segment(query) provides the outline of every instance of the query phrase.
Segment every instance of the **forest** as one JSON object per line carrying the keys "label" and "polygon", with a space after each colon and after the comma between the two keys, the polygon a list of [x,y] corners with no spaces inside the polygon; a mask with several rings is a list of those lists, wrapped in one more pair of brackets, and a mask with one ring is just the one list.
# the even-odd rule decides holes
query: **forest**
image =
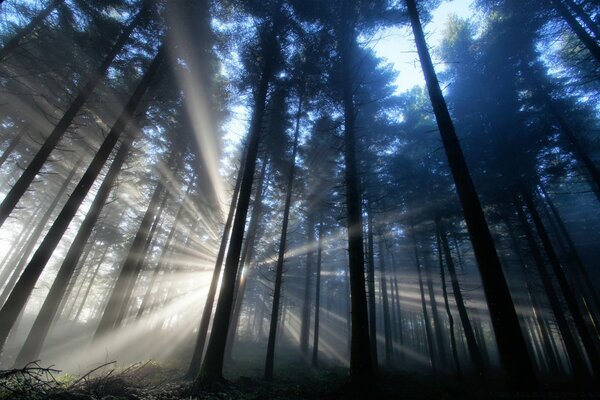
{"label": "forest", "polygon": [[0,0],[0,399],[595,399],[600,393],[600,104],[600,0]]}

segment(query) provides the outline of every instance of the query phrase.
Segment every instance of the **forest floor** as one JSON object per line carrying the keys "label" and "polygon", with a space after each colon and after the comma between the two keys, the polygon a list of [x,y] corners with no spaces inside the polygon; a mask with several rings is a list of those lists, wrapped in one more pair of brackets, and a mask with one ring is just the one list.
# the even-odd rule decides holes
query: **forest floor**
{"label": "forest floor", "polygon": [[315,370],[297,365],[281,367],[274,381],[268,382],[258,377],[242,376],[203,388],[200,392],[192,393],[190,382],[182,379],[183,373],[181,369],[153,362],[135,364],[125,368],[116,368],[110,363],[79,377],[63,374],[57,370],[32,364],[22,369],[0,371],[0,400],[35,400],[40,399],[77,400],[212,400],[315,399],[331,400],[344,399],[400,399],[404,400],[467,399],[562,399],[600,399],[600,393],[580,392],[564,389],[533,393],[518,393],[499,390],[497,385],[470,380],[458,381],[449,377],[442,378],[402,372],[380,376],[377,383],[371,387],[351,388],[346,385],[346,370],[339,368],[329,368]]}

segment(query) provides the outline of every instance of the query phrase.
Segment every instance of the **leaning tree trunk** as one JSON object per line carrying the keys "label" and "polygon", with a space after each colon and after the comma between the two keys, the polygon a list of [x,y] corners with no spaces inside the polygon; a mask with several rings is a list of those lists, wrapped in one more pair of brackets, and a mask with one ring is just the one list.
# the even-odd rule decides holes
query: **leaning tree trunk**
{"label": "leaning tree trunk", "polygon": [[110,246],[105,245],[105,247],[92,275],[87,283],[87,287],[77,310],[73,319],[73,321],[77,321],[82,312],[85,305],[90,292],[93,285],[100,269],[107,255]]}
{"label": "leaning tree trunk", "polygon": [[127,27],[123,31],[112,48],[99,67],[91,76],[70,105],[68,109],[54,128],[32,160],[8,193],[0,205],[0,228],[14,209],[19,201],[43,166],[46,161],[75,118],[82,107],[106,73],[109,67],[115,58],[124,46],[134,29],[140,22],[144,13],[141,11]]}
{"label": "leaning tree trunk", "polygon": [[86,244],[90,236],[116,179],[129,152],[129,140],[126,140],[120,147],[81,225],[62,263],[58,273],[42,306],[27,338],[14,364],[19,367],[37,359],[51,324],[59,308],[60,302],[64,299],[67,288],[80,259]]}
{"label": "leaning tree trunk", "polygon": [[312,366],[316,368],[319,364],[318,353],[319,355],[319,329],[320,305],[321,273],[322,264],[323,234],[323,217],[321,213],[318,232],[318,240],[317,261],[316,268],[315,301],[315,314],[313,338]]}
{"label": "leaning tree trunk", "polygon": [[268,340],[264,376],[266,380],[273,380],[273,375],[276,335],[279,316],[279,307],[281,296],[281,289],[287,239],[287,233],[289,221],[289,215],[291,204],[296,167],[296,156],[297,156],[300,127],[300,118],[302,110],[302,95],[300,95],[296,125],[293,142],[292,156],[291,156],[283,215],[282,228],[280,239],[277,263],[276,266],[276,274],[273,298],[273,302]]}
{"label": "leaning tree trunk", "polygon": [[591,366],[594,376],[600,376],[600,355],[587,328],[579,306],[566,277],[565,273],[555,252],[549,237],[543,224],[532,198],[526,190],[521,191],[524,201],[535,226],[556,278],[574,323],[584,347]]}
{"label": "leaning tree trunk", "polygon": [[[0,305],[2,305],[10,295],[23,270],[26,266],[29,255],[35,246],[43,232],[49,219],[71,183],[73,177],[81,164],[82,158],[80,158],[75,164],[71,171],[57,192],[52,202],[49,207],[39,220],[34,230],[29,237],[25,246],[20,252],[21,256],[12,273],[0,297]],[[6,267],[10,269],[10,265]]]}
{"label": "leaning tree trunk", "polygon": [[232,228],[231,239],[226,259],[221,286],[211,333],[205,357],[194,385],[197,390],[202,383],[222,380],[222,374],[227,333],[229,328],[230,320],[234,298],[234,292],[248,208],[251,196],[254,172],[257,158],[261,130],[269,84],[271,80],[274,68],[274,54],[276,47],[276,23],[270,34],[266,47],[265,62],[255,98],[255,108],[249,136],[246,158],[244,164],[239,196]]}
{"label": "leaning tree trunk", "polygon": [[528,354],[525,340],[521,331],[518,318],[496,249],[458,139],[430,57],[417,9],[415,0],[405,0],[408,10],[419,56],[442,140],[463,211],[479,270],[499,350],[501,364],[512,386],[518,389],[530,389],[538,387],[533,366]]}
{"label": "leaning tree trunk", "polygon": [[444,226],[440,217],[436,217],[435,223],[440,237],[447,267],[451,279],[451,283],[461,322],[465,336],[471,360],[476,369],[477,373],[482,377],[485,373],[485,367],[481,353],[476,341],[475,336],[464,302],[456,271],[450,250]]}
{"label": "leaning tree trunk", "polygon": [[2,61],[19,46],[22,40],[40,26],[45,19],[60,5],[65,1],[63,0],[53,0],[35,17],[25,26],[16,32],[15,36],[5,44],[7,45],[0,49],[0,61]]}
{"label": "leaning tree trunk", "polygon": [[94,336],[94,341],[102,338],[110,333],[119,326],[123,318],[132,293],[132,289],[140,271],[141,261],[145,246],[149,236],[149,232],[153,223],[160,198],[165,190],[163,184],[159,181],[154,190],[136,234],[130,247],[124,263],[118,276]]}
{"label": "leaning tree trunk", "polygon": [[116,144],[122,132],[126,129],[134,114],[144,94],[150,85],[165,56],[165,48],[161,47],[157,54],[109,133],[104,140],[90,164],[42,242],[33,256],[0,312],[0,352],[10,331],[25,304],[45,266],[93,184]]}
{"label": "leaning tree trunk", "polygon": [[571,8],[578,18],[580,18],[588,29],[593,33],[595,39],[600,39],[600,30],[598,26],[592,19],[588,13],[583,9],[582,5],[573,0],[565,0],[565,4],[566,3],[570,9]]}
{"label": "leaning tree trunk", "polygon": [[241,163],[231,200],[230,206],[214,268],[211,281],[209,288],[205,305],[201,316],[199,328],[191,361],[186,374],[186,379],[192,379],[196,377],[200,369],[203,354],[211,316],[223,261],[225,255],[225,251],[229,242],[231,225],[234,217],[237,202],[243,174],[243,170],[242,166],[246,156],[242,156]]}
{"label": "leaning tree trunk", "polygon": [[20,142],[23,136],[21,132],[20,132],[16,134],[16,136],[11,139],[6,149],[5,149],[0,157],[0,168],[8,158],[10,155]]}

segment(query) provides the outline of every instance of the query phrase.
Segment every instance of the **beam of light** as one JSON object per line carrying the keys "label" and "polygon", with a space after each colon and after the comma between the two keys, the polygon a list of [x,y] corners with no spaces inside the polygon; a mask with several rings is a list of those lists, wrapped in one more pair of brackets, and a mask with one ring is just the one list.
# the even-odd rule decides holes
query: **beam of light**
{"label": "beam of light", "polygon": [[201,63],[197,60],[195,51],[191,46],[192,40],[186,36],[185,32],[189,27],[182,26],[181,21],[189,20],[181,15],[181,10],[177,7],[167,7],[167,18],[170,28],[171,53],[173,58],[172,63],[177,66],[179,59],[186,59],[187,70],[183,68],[177,68],[176,78],[180,87],[185,88],[185,107],[198,143],[199,150],[214,192],[221,207],[221,214],[226,215],[228,206],[227,201],[229,197],[224,187],[223,181],[219,171],[219,151],[214,129],[211,119],[211,114],[206,99],[207,94],[201,80],[202,72]]}

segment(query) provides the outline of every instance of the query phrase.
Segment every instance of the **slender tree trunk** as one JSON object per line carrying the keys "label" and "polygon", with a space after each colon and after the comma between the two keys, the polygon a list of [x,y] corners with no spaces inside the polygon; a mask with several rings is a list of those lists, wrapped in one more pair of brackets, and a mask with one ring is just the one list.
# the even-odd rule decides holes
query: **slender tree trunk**
{"label": "slender tree trunk", "polygon": [[246,156],[242,156],[241,163],[235,185],[228,214],[224,228],[223,234],[218,252],[206,301],[202,314],[191,361],[186,374],[186,379],[194,379],[198,374],[200,368],[213,307],[223,261],[229,240],[231,225],[235,214],[243,173],[243,165]]}
{"label": "slender tree trunk", "polygon": [[441,240],[439,232],[436,228],[436,235],[437,249],[440,271],[441,284],[443,293],[444,303],[445,308],[449,323],[450,340],[452,353],[453,358],[457,373],[460,378],[462,374],[460,363],[459,360],[454,327],[454,319],[450,309],[448,298],[445,276],[444,263]]}
{"label": "slender tree trunk", "polygon": [[298,149],[299,133],[299,124],[302,108],[302,97],[300,94],[296,126],[293,142],[293,147],[288,176],[286,195],[283,214],[282,229],[279,246],[278,257],[276,267],[276,276],[273,297],[273,302],[267,348],[267,354],[265,364],[265,371],[264,376],[266,380],[272,380],[273,376],[275,349],[275,345],[277,329],[277,324],[279,312],[279,305],[281,297],[281,289],[287,239],[287,233],[289,221],[289,215],[291,204],[296,167],[296,158]]}
{"label": "slender tree trunk", "polygon": [[45,19],[60,5],[65,1],[63,0],[54,0],[49,2],[45,8],[25,26],[17,31],[14,37],[6,43],[4,47],[0,49],[0,61],[2,61],[19,46],[22,40],[40,26]]}
{"label": "slender tree trunk", "polygon": [[471,360],[476,368],[477,374],[483,376],[485,373],[485,367],[481,353],[476,341],[472,326],[466,309],[451,253],[446,234],[442,221],[440,217],[436,217],[436,226],[438,230],[441,241],[446,263],[450,277],[455,299],[468,348]]}
{"label": "slender tree trunk", "polygon": [[534,238],[532,230],[520,205],[517,204],[516,207],[521,224],[530,248],[531,254],[537,267],[539,276],[541,280],[558,327],[565,346],[566,351],[571,364],[572,369],[576,379],[587,380],[589,375],[584,360],[581,355],[575,339],[570,330],[569,325],[563,312],[556,292],[553,285],[549,274],[544,263],[542,255]]}
{"label": "slender tree trunk", "polygon": [[315,296],[315,313],[313,337],[312,366],[316,369],[319,365],[319,360],[318,356],[319,352],[319,334],[320,302],[321,276],[323,241],[323,217],[321,213],[320,218],[318,232],[318,245],[317,256],[316,273]]}
{"label": "slender tree trunk", "polygon": [[247,236],[241,254],[240,262],[242,267],[239,270],[234,300],[234,307],[227,340],[226,351],[226,360],[232,360],[233,348],[235,337],[241,314],[246,285],[248,274],[243,274],[244,268],[249,272],[253,265],[255,244],[260,235],[258,227],[263,206],[262,201],[264,184],[269,181],[267,171],[268,161],[264,159],[261,169],[257,185]]}
{"label": "slender tree trunk", "polygon": [[415,0],[405,0],[408,10],[419,56],[434,111],[451,171],[456,187],[475,254],[499,350],[501,364],[512,386],[517,389],[532,389],[538,387],[532,363],[528,355],[526,343],[520,328],[519,322],[507,283],[505,279],[496,249],[459,142],[430,57],[417,9]]}
{"label": "slender tree trunk", "polygon": [[393,348],[392,329],[390,317],[389,295],[387,285],[387,278],[385,264],[384,247],[382,238],[380,237],[378,242],[381,283],[382,300],[383,308],[384,331],[385,343],[386,365],[389,370],[393,364]]}
{"label": "slender tree trunk", "polygon": [[433,370],[436,371],[437,367],[435,357],[435,351],[432,331],[429,319],[423,282],[421,270],[421,264],[416,236],[414,228],[411,222],[411,228],[415,258],[418,277],[419,290],[421,299],[421,303],[424,321],[424,325],[426,334],[426,347],[430,357],[430,363]]}
{"label": "slender tree trunk", "polygon": [[[66,179],[62,184],[49,207],[38,222],[35,229],[29,237],[26,245],[21,252],[22,256],[16,266],[14,267],[13,272],[0,297],[0,304],[3,304],[9,297],[22,272],[26,266],[29,255],[34,248],[43,232],[46,225],[58,204],[62,199],[83,159],[81,157],[74,165]],[[2,346],[0,342],[0,351]]]}
{"label": "slender tree trunk", "polygon": [[76,213],[118,140],[120,135],[127,126],[133,115],[143,95],[146,91],[164,58],[165,50],[161,48],[138,85],[126,106],[100,147],[89,166],[35,253],[0,312],[0,348],[2,348],[9,332],[25,304],[45,266]]}
{"label": "slender tree trunk", "polygon": [[[35,228],[34,222],[42,211],[42,206],[39,204],[29,218],[22,224],[22,228],[17,237],[12,241],[8,251],[5,255],[0,264],[2,271],[0,274],[0,289],[7,281],[14,269],[13,267],[24,254],[24,250],[27,245],[29,237]],[[0,300],[0,306],[2,303]]]}
{"label": "slender tree trunk", "polygon": [[105,258],[108,253],[109,246],[105,244],[105,247],[93,273],[89,281],[85,292],[75,315],[74,321],[77,321],[82,312],[92,287],[98,274],[100,268],[104,262]]}
{"label": "slender tree trunk", "polygon": [[306,270],[304,286],[304,297],[302,309],[302,315],[300,335],[300,345],[301,351],[305,358],[308,356],[311,307],[310,293],[312,272],[313,252],[312,248],[314,240],[314,219],[312,215],[312,210],[307,210],[307,244],[308,248],[306,256]]}
{"label": "slender tree trunk", "polygon": [[432,315],[434,324],[434,328],[437,346],[437,355],[439,356],[439,360],[442,366],[446,366],[447,364],[445,343],[443,331],[443,326],[438,312],[432,280],[431,269],[428,258],[423,261],[425,274],[431,306]]}
{"label": "slender tree trunk", "polygon": [[159,201],[164,191],[164,185],[159,181],[154,190],[136,234],[130,247],[124,263],[118,276],[94,336],[95,341],[111,333],[114,329],[118,328],[124,316],[127,305],[131,296],[131,291],[140,271],[141,259],[151,226],[154,220]]}
{"label": "slender tree trunk", "polygon": [[521,193],[530,215],[532,219],[542,243],[542,245],[547,255],[556,278],[566,303],[582,342],[591,365],[594,376],[600,376],[600,356],[591,336],[588,331],[575,297],[566,277],[565,273],[556,254],[537,210],[530,195],[526,190],[522,190]]}
{"label": "slender tree trunk", "polygon": [[379,364],[377,346],[377,325],[375,285],[375,269],[374,254],[373,231],[373,219],[369,208],[367,205],[367,287],[368,289],[367,294],[369,318],[369,334],[372,360],[374,373],[377,373]]}
{"label": "slender tree trunk", "polygon": [[234,299],[234,292],[240,255],[243,239],[247,213],[250,199],[264,113],[268,88],[273,73],[274,65],[273,54],[276,44],[276,23],[270,32],[268,42],[265,46],[266,50],[265,60],[255,100],[254,114],[249,136],[247,154],[244,164],[239,196],[232,228],[231,239],[226,259],[221,286],[211,333],[205,357],[194,385],[196,389],[203,383],[222,379],[222,373],[227,334],[229,327]]}
{"label": "slender tree trunk", "polygon": [[[124,30],[111,50],[99,67],[91,76],[70,105],[68,109],[47,138],[30,163],[8,193],[0,205],[0,228],[11,213],[36,176],[39,172],[48,158],[75,118],[82,107],[106,73],[109,67],[115,58],[122,49],[134,29],[141,20],[142,12],[140,12],[128,26]],[[54,2],[59,4],[62,0]]]}
{"label": "slender tree trunk", "polygon": [[579,39],[588,50],[595,60],[600,64],[600,47],[596,41],[587,33],[585,29],[565,5],[561,0],[551,0],[551,2],[558,13],[563,18]]}
{"label": "slender tree trunk", "polygon": [[593,21],[589,14],[584,10],[582,6],[575,1],[571,0],[565,0],[566,5],[573,10],[577,17],[581,19],[585,25],[593,34],[595,39],[600,39],[600,31],[597,24]]}

